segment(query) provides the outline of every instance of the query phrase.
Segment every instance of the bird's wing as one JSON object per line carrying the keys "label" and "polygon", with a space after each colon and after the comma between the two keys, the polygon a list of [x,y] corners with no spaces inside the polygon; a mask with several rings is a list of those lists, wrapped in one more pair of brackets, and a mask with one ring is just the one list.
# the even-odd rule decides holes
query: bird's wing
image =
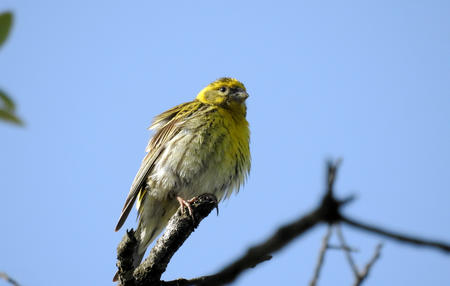
{"label": "bird's wing", "polygon": [[150,141],[146,149],[147,153],[135,177],[126,200],[119,219],[115,229],[116,232],[122,227],[132,208],[140,191],[145,185],[146,179],[153,169],[155,163],[164,150],[166,143],[176,135],[180,130],[180,122],[184,120],[184,116],[179,117],[175,116],[189,103],[184,103],[173,108],[161,114],[155,118],[151,127],[157,129],[155,134]]}

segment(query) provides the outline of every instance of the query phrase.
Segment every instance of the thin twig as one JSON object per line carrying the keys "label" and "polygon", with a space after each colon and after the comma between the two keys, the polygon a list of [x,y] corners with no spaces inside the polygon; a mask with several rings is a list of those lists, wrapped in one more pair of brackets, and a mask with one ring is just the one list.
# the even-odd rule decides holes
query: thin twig
{"label": "thin twig", "polygon": [[374,254],[367,264],[366,265],[363,270],[355,279],[355,281],[354,286],[360,286],[367,277],[369,273],[369,272],[374,264],[378,259],[379,258],[381,253],[382,243],[379,243],[376,247],[374,253]]}
{"label": "thin twig", "polygon": [[359,249],[347,246],[346,247],[334,245],[330,245],[329,243],[328,248],[328,249],[333,250],[344,250],[352,252],[359,252]]}
{"label": "thin twig", "polygon": [[327,162],[327,171],[326,184],[327,188],[326,195],[331,196],[333,196],[334,188],[334,183],[336,178],[337,170],[342,162],[342,159],[338,158],[334,164],[331,160]]}
{"label": "thin twig", "polygon": [[12,278],[7,274],[4,272],[0,272],[0,278],[1,278],[15,286],[20,286],[20,285],[17,281]]}
{"label": "thin twig", "polygon": [[319,252],[319,256],[315,268],[313,277],[309,284],[311,286],[315,286],[317,283],[323,265],[325,254],[328,248],[329,239],[330,239],[332,232],[332,225],[328,225],[327,231],[324,237],[323,238],[321,247]]}
{"label": "thin twig", "polygon": [[350,248],[346,242],[342,232],[341,228],[339,224],[336,224],[335,229],[336,227],[336,232],[338,236],[342,249],[343,249],[349,264],[353,272],[355,277],[359,277],[360,275],[358,268],[352,257],[351,251],[349,251]]}
{"label": "thin twig", "polygon": [[430,247],[435,249],[440,250],[447,254],[450,254],[450,243],[440,242],[442,241],[429,240],[407,235],[401,234],[397,232],[392,231],[358,221],[345,216],[341,216],[341,221],[349,225],[366,231],[384,236],[402,242],[412,244],[418,246]]}

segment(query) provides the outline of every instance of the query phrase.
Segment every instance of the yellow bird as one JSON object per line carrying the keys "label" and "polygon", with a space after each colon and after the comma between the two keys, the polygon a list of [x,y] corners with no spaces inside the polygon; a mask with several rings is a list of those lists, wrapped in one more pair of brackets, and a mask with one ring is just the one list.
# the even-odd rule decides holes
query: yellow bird
{"label": "yellow bird", "polygon": [[[140,264],[148,246],[160,233],[165,227],[180,205],[190,207],[187,200],[205,193],[212,193],[220,200],[227,198],[243,184],[249,174],[251,162],[249,143],[250,133],[246,116],[246,106],[245,102],[248,97],[246,89],[240,81],[232,78],[220,78],[210,84],[200,91],[195,100],[174,107],[155,117],[150,128],[155,131],[154,135],[150,140],[146,149],[147,153],[133,182],[115,230],[116,232],[122,227],[136,200],[139,218],[138,227],[135,234],[139,241],[139,247],[134,257],[134,263],[136,267]],[[116,274],[114,281],[118,280]]]}

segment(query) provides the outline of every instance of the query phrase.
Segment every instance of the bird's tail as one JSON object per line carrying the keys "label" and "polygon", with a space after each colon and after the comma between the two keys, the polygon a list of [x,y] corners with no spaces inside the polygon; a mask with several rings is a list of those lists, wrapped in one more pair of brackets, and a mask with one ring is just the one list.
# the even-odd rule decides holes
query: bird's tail
{"label": "bird's tail", "polygon": [[[134,268],[139,266],[143,258],[148,247],[162,231],[178,208],[178,204],[176,200],[172,201],[161,201],[154,199],[150,196],[146,196],[145,200],[141,206],[139,224],[134,236],[139,240],[139,245],[133,255],[133,262]],[[117,271],[113,279],[114,282],[118,280],[118,273]]]}

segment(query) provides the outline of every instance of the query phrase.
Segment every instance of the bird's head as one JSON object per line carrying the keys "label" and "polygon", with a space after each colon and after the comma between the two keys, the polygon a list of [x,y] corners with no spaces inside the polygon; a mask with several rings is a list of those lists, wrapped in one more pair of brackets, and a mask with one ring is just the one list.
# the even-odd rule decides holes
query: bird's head
{"label": "bird's head", "polygon": [[211,83],[202,90],[198,94],[196,99],[206,104],[210,104],[232,109],[245,109],[245,101],[249,96],[244,85],[239,81],[233,78],[224,77],[217,80]]}

